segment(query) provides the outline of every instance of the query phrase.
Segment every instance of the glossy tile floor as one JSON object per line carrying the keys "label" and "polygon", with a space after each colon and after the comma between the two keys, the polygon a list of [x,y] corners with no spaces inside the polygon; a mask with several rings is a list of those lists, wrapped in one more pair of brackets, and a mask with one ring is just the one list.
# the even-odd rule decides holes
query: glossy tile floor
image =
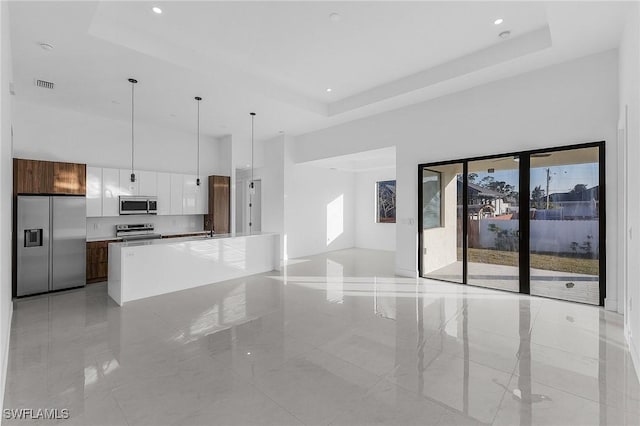
{"label": "glossy tile floor", "polygon": [[[5,408],[69,408],[71,419],[57,423],[72,425],[327,425],[456,425],[479,424],[510,425],[605,425],[640,424],[640,387],[624,343],[621,317],[596,307],[432,281],[393,277],[393,253],[354,249],[294,261],[281,273],[264,274],[129,303],[121,309],[107,297],[105,284],[90,285],[84,289],[17,301],[12,326]],[[23,419],[2,424],[31,424]]]}
{"label": "glossy tile floor", "polygon": [[[531,294],[547,297],[596,305],[599,305],[599,276],[562,272],[532,268],[530,272],[530,278]],[[519,292],[520,284],[519,279],[519,267],[483,263],[469,262],[468,281],[471,285],[515,292]],[[425,277],[456,282],[462,282],[463,262],[457,261],[434,271],[427,273]],[[573,282],[576,286],[569,288],[565,287],[567,282]]]}

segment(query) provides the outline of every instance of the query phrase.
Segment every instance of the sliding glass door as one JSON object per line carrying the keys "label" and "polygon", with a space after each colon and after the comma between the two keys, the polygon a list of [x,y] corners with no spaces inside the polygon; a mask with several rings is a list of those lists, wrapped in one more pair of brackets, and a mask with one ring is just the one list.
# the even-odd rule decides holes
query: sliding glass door
{"label": "sliding glass door", "polygon": [[468,235],[467,240],[468,268],[467,283],[478,286],[519,292],[519,238],[520,234],[519,217],[519,157],[507,156],[474,161],[469,161],[467,177],[467,207]]}
{"label": "sliding glass door", "polygon": [[421,173],[422,218],[421,223],[422,237],[422,270],[425,277],[450,281],[460,283],[464,283],[463,258],[463,163],[453,163],[449,164],[424,168]]}
{"label": "sliding glass door", "polygon": [[604,142],[575,146],[429,164],[419,165],[419,201],[421,212],[419,220],[419,268],[421,277],[599,305],[604,302]]}
{"label": "sliding glass door", "polygon": [[600,305],[599,283],[600,273],[599,261],[600,255],[600,162],[598,146],[580,149],[536,153],[531,155],[530,180],[531,205],[530,238],[530,294]]}

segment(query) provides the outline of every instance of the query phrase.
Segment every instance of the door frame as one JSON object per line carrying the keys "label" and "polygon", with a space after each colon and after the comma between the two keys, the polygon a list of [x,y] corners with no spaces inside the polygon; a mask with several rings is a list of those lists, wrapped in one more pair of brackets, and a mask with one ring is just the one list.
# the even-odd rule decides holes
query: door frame
{"label": "door frame", "polygon": [[[463,284],[468,286],[468,273],[467,260],[468,226],[467,222],[468,212],[468,166],[469,162],[505,157],[519,157],[519,211],[529,212],[530,161],[531,155],[535,154],[565,151],[587,148],[598,148],[599,168],[599,198],[598,202],[599,220],[599,305],[603,307],[606,296],[606,168],[605,141],[584,143],[497,154],[418,164],[418,218],[417,222],[418,242],[418,276],[423,279],[423,263],[422,254],[424,249],[422,233],[423,229],[423,188],[422,175],[424,169],[432,167],[456,164],[463,165],[463,269]],[[519,273],[520,277],[519,294],[530,294],[530,222],[529,215],[519,214],[519,228],[520,232],[519,249]],[[443,279],[429,278],[435,280],[459,284],[461,283]]]}

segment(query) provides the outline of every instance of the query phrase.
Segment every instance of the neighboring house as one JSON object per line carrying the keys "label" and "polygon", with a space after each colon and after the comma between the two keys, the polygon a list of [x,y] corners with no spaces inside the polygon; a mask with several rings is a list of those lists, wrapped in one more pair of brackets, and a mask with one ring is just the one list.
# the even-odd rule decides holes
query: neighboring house
{"label": "neighboring house", "polygon": [[543,214],[543,210],[537,210],[535,219],[560,220],[595,220],[598,216],[599,192],[599,185],[589,188],[579,185],[571,191],[562,193],[554,193],[549,195],[549,200],[551,204],[549,213],[555,213],[547,215]]}
{"label": "neighboring house", "polygon": [[[510,205],[507,201],[508,196],[498,192],[473,183],[468,183],[468,201],[469,199],[468,210],[469,216],[482,218],[503,215],[510,212]],[[458,180],[458,205],[462,206],[462,181]]]}

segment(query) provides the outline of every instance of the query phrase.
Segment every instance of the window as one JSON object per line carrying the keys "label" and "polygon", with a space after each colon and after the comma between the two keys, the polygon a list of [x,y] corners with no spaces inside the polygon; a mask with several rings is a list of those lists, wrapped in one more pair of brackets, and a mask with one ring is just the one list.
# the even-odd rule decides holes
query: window
{"label": "window", "polygon": [[440,227],[442,226],[441,204],[441,174],[440,172],[424,169],[423,172],[423,229],[428,229]]}
{"label": "window", "polygon": [[396,180],[391,180],[389,181],[380,181],[376,183],[376,207],[377,213],[376,218],[376,222],[381,223],[396,223]]}

